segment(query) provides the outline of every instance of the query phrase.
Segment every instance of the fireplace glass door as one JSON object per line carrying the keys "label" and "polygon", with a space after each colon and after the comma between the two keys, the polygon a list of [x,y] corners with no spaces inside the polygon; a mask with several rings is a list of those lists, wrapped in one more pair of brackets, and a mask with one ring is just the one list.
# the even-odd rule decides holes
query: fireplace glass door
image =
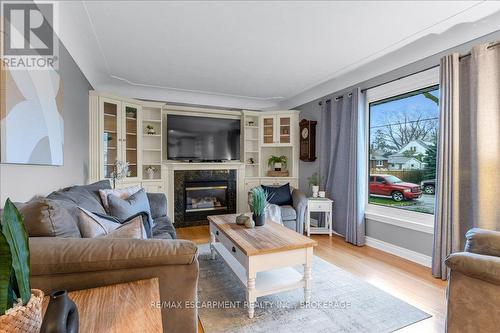
{"label": "fireplace glass door", "polygon": [[202,182],[198,183],[186,183],[185,191],[186,197],[185,201],[186,205],[185,212],[190,213],[203,211],[220,210],[227,210],[227,191],[228,187],[226,182]]}

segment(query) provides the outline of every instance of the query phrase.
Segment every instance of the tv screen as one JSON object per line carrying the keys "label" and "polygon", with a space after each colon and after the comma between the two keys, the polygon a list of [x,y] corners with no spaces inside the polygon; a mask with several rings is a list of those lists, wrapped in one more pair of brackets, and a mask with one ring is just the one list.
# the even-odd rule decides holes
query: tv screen
{"label": "tv screen", "polygon": [[240,160],[240,119],[235,119],[217,118],[177,115],[167,115],[167,156],[168,160],[199,161]]}

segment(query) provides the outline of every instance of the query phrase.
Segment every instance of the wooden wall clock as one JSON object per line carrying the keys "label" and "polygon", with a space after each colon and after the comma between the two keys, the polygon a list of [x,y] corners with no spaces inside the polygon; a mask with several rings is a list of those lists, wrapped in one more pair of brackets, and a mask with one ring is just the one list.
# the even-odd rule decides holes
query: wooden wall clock
{"label": "wooden wall clock", "polygon": [[315,149],[316,133],[316,127],[317,121],[309,121],[304,119],[299,122],[300,130],[300,160],[308,162],[316,161]]}

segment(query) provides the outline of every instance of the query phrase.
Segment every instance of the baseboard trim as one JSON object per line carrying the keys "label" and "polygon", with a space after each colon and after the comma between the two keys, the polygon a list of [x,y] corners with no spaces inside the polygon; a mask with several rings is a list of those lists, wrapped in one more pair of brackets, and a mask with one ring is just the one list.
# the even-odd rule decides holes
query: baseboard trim
{"label": "baseboard trim", "polygon": [[367,246],[372,247],[377,249],[400,257],[411,261],[430,268],[432,265],[432,257],[398,246],[393,244],[389,243],[367,236],[365,243]]}

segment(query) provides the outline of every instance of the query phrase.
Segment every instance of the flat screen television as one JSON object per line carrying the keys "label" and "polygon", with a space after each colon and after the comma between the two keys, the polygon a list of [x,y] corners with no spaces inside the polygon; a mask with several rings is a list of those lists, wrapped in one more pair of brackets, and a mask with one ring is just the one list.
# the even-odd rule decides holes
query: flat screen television
{"label": "flat screen television", "polygon": [[179,115],[172,115],[168,114],[166,123],[167,129],[167,159],[171,160],[194,161],[211,162],[215,161],[236,160],[240,160],[240,119],[217,118]]}

